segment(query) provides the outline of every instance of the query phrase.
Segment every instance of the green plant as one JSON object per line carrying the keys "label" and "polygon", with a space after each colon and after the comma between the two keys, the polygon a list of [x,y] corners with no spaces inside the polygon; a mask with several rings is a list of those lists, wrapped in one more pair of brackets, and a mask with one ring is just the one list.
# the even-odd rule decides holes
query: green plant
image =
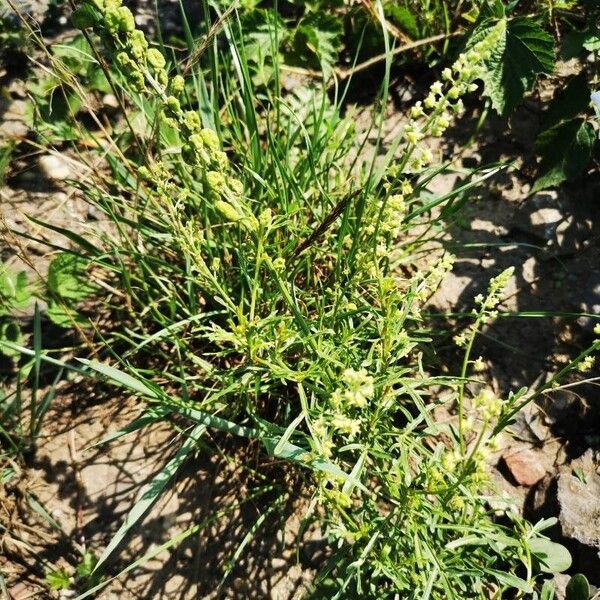
{"label": "green plant", "polygon": [[[81,36],[77,36],[72,39],[52,46],[50,58],[52,69],[38,69],[35,76],[27,80],[27,90],[32,100],[28,105],[26,123],[47,143],[59,143],[63,141],[74,140],[85,141],[82,128],[77,126],[79,119],[89,108],[89,98],[87,94],[100,93],[105,94],[111,91],[103,70],[94,60],[88,42]],[[81,87],[77,90],[71,89],[65,79],[76,77]],[[90,134],[87,139],[93,139]]]}
{"label": "green plant", "polygon": [[[465,383],[477,377],[471,349],[481,327],[497,317],[510,269],[492,278],[487,296],[477,298],[472,323],[456,342],[465,349],[462,371],[456,377],[427,373],[427,353],[436,349],[421,310],[453,263],[436,242],[437,206],[452,211],[452,200],[498,170],[471,172],[456,190],[439,198],[427,193],[428,184],[444,169],[424,141],[426,135],[441,137],[462,107],[461,97],[477,88],[475,81],[508,33],[505,18],[479,24],[475,40],[411,110],[402,134],[379,160],[366,160],[350,114],[342,115],[343,89],[331,100],[322,86],[305,86],[286,96],[281,90],[279,66],[279,18],[264,18],[261,38],[245,36],[243,20],[223,23],[226,54],[214,38],[184,76],[136,29],[132,14],[116,0],[85,0],[72,17],[81,29],[93,28],[119,73],[104,72],[111,84],[131,102],[144,124],[135,128],[125,121],[102,150],[110,172],[81,184],[88,200],[107,217],[113,227],[91,239],[64,232],[73,244],[69,261],[75,265],[76,282],[56,276],[54,291],[67,300],[80,301],[82,275],[93,271],[106,296],[97,298],[122,326],[106,332],[102,349],[110,363],[82,359],[80,371],[107,379],[146,400],[141,416],[109,441],[159,420],[171,420],[181,435],[181,445],[146,489],[88,574],[108,572],[110,558],[180,467],[213,431],[257,442],[264,456],[276,457],[304,474],[309,518],[318,519],[327,534],[331,556],[315,580],[313,596],[331,598],[477,598],[534,595],[537,574],[569,568],[569,553],[543,536],[551,521],[532,525],[517,517],[488,484],[486,460],[515,411],[538,393],[524,389],[503,400],[486,388],[472,396]],[[236,560],[270,514],[278,509],[286,492],[276,485],[261,485],[239,500],[261,496],[269,503],[224,567],[223,586]],[[206,525],[199,522],[126,568],[127,572]],[[269,54],[273,73],[256,87],[250,62]],[[381,27],[387,58],[379,105],[387,98],[392,54],[387,28]],[[384,111],[379,109],[372,124],[380,151]],[[439,422],[433,412],[445,408],[454,413],[451,421]],[[95,59],[104,64],[88,30]],[[94,595],[108,580],[79,596]],[[196,51],[190,36],[190,56]]]}

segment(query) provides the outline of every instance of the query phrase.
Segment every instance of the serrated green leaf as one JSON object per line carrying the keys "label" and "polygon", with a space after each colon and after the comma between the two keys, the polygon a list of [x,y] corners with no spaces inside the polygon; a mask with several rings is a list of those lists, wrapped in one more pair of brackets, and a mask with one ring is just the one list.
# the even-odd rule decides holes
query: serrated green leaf
{"label": "serrated green leaf", "polygon": [[[521,102],[526,92],[530,91],[538,74],[552,72],[555,60],[553,38],[542,29],[536,21],[524,16],[510,20],[502,19],[505,24],[505,30],[490,56],[484,63],[485,68],[482,78],[484,82],[484,93],[491,99],[493,108],[501,115],[506,116]],[[472,44],[486,36],[497,23],[497,20],[488,19],[477,27],[471,38]]]}
{"label": "serrated green leaf", "polygon": [[542,189],[555,186],[566,180],[571,180],[580,175],[589,163],[595,142],[594,130],[592,126],[579,117],[559,124],[541,133],[536,140],[536,149],[542,158],[539,168],[539,175],[531,191],[533,193]]}
{"label": "serrated green leaf", "polygon": [[93,571],[98,561],[96,555],[92,552],[87,551],[83,556],[76,568],[76,575],[78,579],[85,579],[89,578]]}
{"label": "serrated green leaf", "polygon": [[275,11],[257,9],[244,14],[241,20],[241,28],[244,33],[243,41],[244,45],[244,50],[247,60],[259,65],[263,65],[266,59],[273,56],[274,52],[278,53],[280,45],[285,42],[287,31],[283,22]]}
{"label": "serrated green leaf", "polygon": [[49,266],[48,272],[47,285],[50,292],[61,298],[76,301],[82,300],[91,293],[94,289],[87,281],[86,267],[87,265],[86,261],[80,257],[69,253],[61,253],[53,259]]}
{"label": "serrated green leaf", "polygon": [[412,38],[417,38],[419,34],[418,24],[413,11],[404,6],[392,3],[387,3],[384,7],[385,16],[402,31],[409,35]]}
{"label": "serrated green leaf", "polygon": [[49,301],[46,310],[46,315],[56,326],[69,329],[75,324],[84,327],[89,325],[89,321],[80,315],[77,311],[66,305],[52,301]]}
{"label": "serrated green leaf", "polygon": [[569,581],[566,587],[565,594],[565,600],[589,600],[591,593],[589,584],[586,577],[582,574],[575,574]]}
{"label": "serrated green leaf", "polygon": [[58,569],[51,572],[46,575],[46,580],[51,589],[57,591],[64,589],[69,589],[71,586],[70,578],[68,574],[62,569]]}
{"label": "serrated green leaf", "polygon": [[311,67],[320,67],[326,74],[338,60],[338,54],[341,47],[342,26],[340,20],[334,16],[319,11],[309,13],[299,21],[294,35],[293,44],[296,62],[303,62]]}
{"label": "serrated green leaf", "polygon": [[0,314],[9,312],[13,309],[25,308],[31,299],[32,295],[26,272],[18,272],[18,273],[5,265],[0,265]]}
{"label": "serrated green leaf", "polygon": [[597,52],[600,48],[600,32],[596,31],[587,34],[585,38],[583,43],[583,47],[590,52]]}
{"label": "serrated green leaf", "polygon": [[529,547],[532,553],[537,560],[539,565],[539,569],[543,572],[553,574],[560,573],[567,570],[572,565],[572,559],[568,550],[562,545],[545,538],[534,538],[529,541]]}

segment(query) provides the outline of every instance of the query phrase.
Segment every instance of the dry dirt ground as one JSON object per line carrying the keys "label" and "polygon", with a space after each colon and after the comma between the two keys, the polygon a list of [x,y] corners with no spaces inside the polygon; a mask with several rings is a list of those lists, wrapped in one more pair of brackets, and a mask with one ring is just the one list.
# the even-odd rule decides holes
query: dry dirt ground
{"label": "dry dirt ground", "polygon": [[[470,194],[459,220],[450,227],[444,241],[457,257],[456,266],[431,302],[431,311],[438,313],[439,327],[449,332],[447,348],[440,353],[439,361],[452,369],[457,359],[451,339],[461,321],[446,314],[470,311],[474,296],[486,288],[488,280],[509,265],[516,267],[505,309],[522,313],[548,311],[557,316],[503,318],[485,331],[475,351],[487,361],[483,381],[500,394],[542,382],[589,342],[594,318],[574,318],[570,313],[600,314],[600,180],[596,174],[559,189],[529,196],[533,161],[532,140],[540,118],[539,104],[531,100],[516,113],[511,128],[492,115],[486,122],[476,144],[459,155],[478,115],[469,113],[452,130],[444,145],[433,148],[447,158],[456,157],[457,173],[444,176],[433,191],[443,192],[455,185],[460,168],[499,161],[516,163]],[[42,597],[43,560],[73,555],[74,544],[100,551],[116,531],[132,502],[172,455],[173,428],[156,425],[105,446],[89,447],[131,421],[141,412],[136,400],[72,380],[61,383],[45,423],[37,452],[24,466],[14,465],[17,475],[8,486],[0,484],[0,523],[8,529],[1,538],[0,566],[11,598]],[[600,477],[598,473],[600,442],[600,400],[598,387],[590,382],[555,391],[524,411],[513,428],[513,434],[490,467],[499,486],[516,499],[519,507],[530,517],[555,516],[560,519],[552,534],[571,548],[576,562],[572,572],[584,571],[593,583],[600,586]],[[225,555],[242,543],[245,533],[260,516],[269,497],[259,497],[189,537],[174,552],[160,551],[152,560],[108,586],[100,598],[271,598],[285,600],[301,597],[322,557],[322,541],[318,529],[302,534],[305,550],[296,558],[296,544],[304,501],[299,493],[289,493],[289,503],[265,522],[260,534],[245,551],[222,591],[218,589]],[[247,497],[264,482],[224,455],[205,456],[202,452],[187,463],[119,555],[112,573],[152,549],[240,497]],[[86,205],[62,180],[74,173],[73,164],[63,157],[50,159],[21,143],[0,196],[2,217],[7,229],[46,235],[24,218],[26,214],[71,227],[94,220]],[[23,122],[24,97],[22,84],[6,72],[1,74],[4,92],[0,102],[0,144],[9,138],[22,142],[29,133]],[[390,98],[387,139],[396,135],[411,98],[419,94],[427,82],[399,77]],[[21,254],[30,258],[23,268],[44,271],[49,257],[44,245],[5,234],[1,259],[17,263]],[[62,528],[56,532],[32,509],[31,498],[35,498]],[[378,86],[376,71],[360,80],[367,90]],[[302,485],[283,476],[283,484],[300,490]],[[559,589],[564,589],[565,577],[558,577]],[[45,342],[60,346],[60,339]]]}

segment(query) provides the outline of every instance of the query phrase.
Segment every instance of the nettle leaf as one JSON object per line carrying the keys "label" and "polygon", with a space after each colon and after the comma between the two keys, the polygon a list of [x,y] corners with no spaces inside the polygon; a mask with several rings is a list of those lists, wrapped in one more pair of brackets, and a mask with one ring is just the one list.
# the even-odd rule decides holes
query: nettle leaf
{"label": "nettle leaf", "polygon": [[30,287],[26,272],[15,272],[7,266],[0,264],[0,315],[6,311],[9,312],[13,309],[21,309],[26,307],[30,301],[32,296],[32,290]]}
{"label": "nettle leaf", "polygon": [[241,21],[241,28],[244,33],[244,48],[247,59],[257,64],[262,65],[269,58],[273,58],[274,53],[278,54],[279,48],[284,41],[287,33],[284,23],[275,11],[257,9],[243,15]]}
{"label": "nettle leaf", "polygon": [[589,164],[596,139],[592,125],[581,118],[575,118],[558,124],[542,132],[536,140],[536,150],[542,158],[539,168],[539,176],[532,188],[531,193],[547,188],[555,186],[566,180],[571,180],[580,175]]}
{"label": "nettle leaf", "polygon": [[61,298],[76,301],[82,300],[91,293],[94,289],[88,282],[88,278],[86,270],[87,262],[82,258],[72,254],[66,253],[61,253],[53,259],[48,268],[47,285],[50,292],[55,295]]}
{"label": "nettle leaf", "polygon": [[419,34],[419,30],[417,21],[414,12],[403,6],[392,3],[388,3],[384,7],[385,16],[404,32],[412,38],[418,38]]}
{"label": "nettle leaf", "polygon": [[341,40],[343,31],[342,24],[337,17],[319,11],[309,13],[299,21],[294,35],[293,44],[296,59],[311,67],[320,68],[327,73],[337,61],[342,42]]}
{"label": "nettle leaf", "polygon": [[[484,83],[484,93],[491,99],[493,108],[501,115],[506,116],[522,101],[525,93],[531,90],[538,74],[552,72],[555,61],[553,38],[543,30],[537,22],[529,18],[521,17],[510,20],[502,18],[505,25],[504,33],[490,56],[484,63],[485,70],[482,76]],[[488,19],[478,26],[471,38],[471,45],[485,37],[496,24],[497,20]]]}

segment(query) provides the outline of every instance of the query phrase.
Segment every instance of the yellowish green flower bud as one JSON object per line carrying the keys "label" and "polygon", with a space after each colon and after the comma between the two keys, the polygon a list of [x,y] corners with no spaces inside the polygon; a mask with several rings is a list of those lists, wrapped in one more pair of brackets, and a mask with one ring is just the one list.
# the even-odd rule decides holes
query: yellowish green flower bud
{"label": "yellowish green flower bud", "polygon": [[138,62],[143,63],[146,53],[148,49],[148,43],[142,31],[136,30],[129,35],[128,44],[129,49],[130,53]]}
{"label": "yellowish green flower bud", "polygon": [[158,70],[164,68],[166,63],[165,59],[161,52],[158,49],[152,48],[147,51],[147,61],[154,69]]}
{"label": "yellowish green flower bud", "polygon": [[231,191],[237,196],[242,196],[244,190],[242,182],[235,178],[232,178],[228,180],[228,185]]}
{"label": "yellowish green flower bud", "polygon": [[197,112],[193,111],[185,111],[183,118],[183,122],[184,134],[190,135],[198,132],[201,128],[201,121],[199,116]]}
{"label": "yellowish green flower bud", "polygon": [[133,15],[130,10],[126,7],[119,6],[118,8],[111,8],[106,10],[105,15],[105,24],[108,31],[112,33],[124,32],[132,32],[135,28],[135,23]]}
{"label": "yellowish green flower bud", "polygon": [[240,214],[235,207],[231,204],[223,200],[217,200],[214,205],[216,210],[224,217],[229,221],[233,222],[237,222],[243,219],[244,215]]}
{"label": "yellowish green flower bud", "polygon": [[151,181],[152,177],[150,170],[145,166],[140,166],[137,170],[138,177],[142,180],[147,181]]}
{"label": "yellowish green flower bud", "polygon": [[224,191],[226,184],[225,178],[222,173],[215,171],[208,171],[206,174],[206,180],[208,185],[210,189],[213,193],[220,194]]}
{"label": "yellowish green flower bud", "polygon": [[140,71],[136,70],[131,72],[128,76],[130,82],[135,91],[142,92],[145,88],[145,80],[143,75]]}
{"label": "yellowish green flower bud", "polygon": [[181,75],[177,75],[172,78],[170,85],[170,89],[171,93],[177,95],[181,94],[184,90],[185,85],[185,81]]}
{"label": "yellowish green flower bud", "polygon": [[217,133],[211,129],[203,128],[200,133],[202,139],[204,143],[208,148],[216,150],[220,148],[220,143]]}
{"label": "yellowish green flower bud", "polygon": [[168,96],[165,102],[165,112],[173,116],[177,116],[181,114],[181,108],[179,100],[173,96]]}

